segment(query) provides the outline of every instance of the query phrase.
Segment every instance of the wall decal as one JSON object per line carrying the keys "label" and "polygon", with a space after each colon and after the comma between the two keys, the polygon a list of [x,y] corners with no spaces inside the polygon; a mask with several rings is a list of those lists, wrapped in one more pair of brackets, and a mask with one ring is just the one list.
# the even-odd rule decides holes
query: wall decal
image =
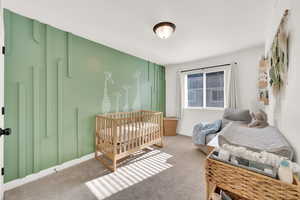
{"label": "wall decal", "polygon": [[67,35],[67,77],[71,78],[72,77],[71,64],[72,48],[72,34],[68,32]]}
{"label": "wall decal", "polygon": [[107,113],[111,111],[111,104],[108,94],[108,82],[111,82],[109,83],[114,84],[114,82],[112,78],[112,73],[108,72],[104,72],[105,77],[104,86],[104,94],[102,102],[102,111],[103,113]]}
{"label": "wall decal", "polygon": [[39,95],[40,97],[39,88],[39,84],[40,86],[39,79],[39,68],[37,67],[32,67],[32,73],[33,81],[32,85],[33,97],[33,140],[34,159],[33,157],[34,164],[33,162],[34,167],[33,171],[37,173],[40,169],[40,158],[39,160],[40,154],[40,136],[39,138],[40,130],[39,126],[40,122],[40,110],[39,108],[40,104]]}
{"label": "wall decal", "polygon": [[58,149],[58,162],[59,164],[62,163],[63,159],[63,151],[62,153],[63,146],[62,148],[63,143],[62,139],[63,137],[63,133],[62,129],[63,123],[63,65],[62,67],[63,62],[62,59],[59,58],[57,61],[57,81],[58,79],[57,88],[57,127],[58,125],[57,131]]}
{"label": "wall decal", "polygon": [[41,42],[40,41],[40,36],[41,38],[40,33],[40,23],[38,21],[34,20],[32,20],[33,28],[32,32],[33,34],[33,40],[37,43]]}
{"label": "wall decal", "polygon": [[46,127],[45,136],[48,137],[49,135],[48,131],[49,129],[49,118],[50,106],[49,102],[50,94],[49,96],[50,88],[50,65],[49,67],[50,63],[49,53],[50,45],[50,29],[48,25],[46,25],[45,38],[45,59],[46,77]]}
{"label": "wall decal", "polygon": [[116,107],[115,112],[120,112],[120,100],[121,96],[122,96],[120,92],[116,92],[115,94],[116,102]]}
{"label": "wall decal", "polygon": [[26,128],[25,124],[26,112],[25,106],[26,106],[25,98],[26,100],[25,94],[26,96],[25,89],[25,88],[23,84],[19,82],[18,85],[18,142],[19,156],[18,154],[19,160],[19,177],[24,177],[26,174],[26,142],[25,144],[26,138]]}
{"label": "wall decal", "polygon": [[130,86],[126,85],[125,84],[122,88],[125,92],[125,103],[123,109],[123,111],[128,112],[126,111],[130,111],[129,108],[129,92]]}
{"label": "wall decal", "polygon": [[143,83],[142,87],[142,91],[144,91],[144,96],[142,96],[143,98],[142,102],[143,104],[143,109],[150,110],[151,110],[151,82],[149,81],[147,81]]}
{"label": "wall decal", "polygon": [[137,94],[136,92],[136,97],[133,104],[133,109],[138,110],[142,109],[141,108],[141,72],[136,72],[134,75],[135,80],[136,78],[136,82],[137,90],[136,88]]}

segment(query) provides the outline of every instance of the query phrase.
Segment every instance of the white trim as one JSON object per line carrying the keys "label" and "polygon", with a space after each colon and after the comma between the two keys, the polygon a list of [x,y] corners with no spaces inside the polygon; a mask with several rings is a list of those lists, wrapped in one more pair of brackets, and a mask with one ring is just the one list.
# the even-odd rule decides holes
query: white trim
{"label": "white trim", "polygon": [[206,108],[202,107],[186,107],[183,109],[188,110],[201,110],[206,111],[204,110],[219,111],[224,111],[225,109],[225,107],[204,107]]}
{"label": "white trim", "polygon": [[95,153],[91,153],[80,158],[69,161],[66,162],[41,171],[40,172],[29,175],[23,178],[17,179],[4,184],[4,191],[7,191],[25,184],[39,179],[62,170],[81,163],[83,162],[91,159],[94,158]]}
{"label": "white trim", "polygon": [[203,104],[203,108],[206,109],[207,106],[206,105],[207,101],[206,103],[206,73],[207,72],[203,73],[203,90],[202,88],[203,92],[203,101],[202,99]]}

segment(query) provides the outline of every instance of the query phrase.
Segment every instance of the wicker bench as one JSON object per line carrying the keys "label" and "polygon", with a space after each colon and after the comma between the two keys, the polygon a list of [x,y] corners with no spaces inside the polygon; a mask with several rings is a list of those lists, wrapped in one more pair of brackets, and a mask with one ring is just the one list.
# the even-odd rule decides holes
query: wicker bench
{"label": "wicker bench", "polygon": [[238,167],[222,162],[209,158],[210,154],[206,160],[206,175],[207,199],[210,200],[211,194],[218,188],[222,189],[238,196],[238,198],[233,199],[258,200],[300,200],[300,184],[299,180],[295,176],[293,184],[288,184],[272,178]]}

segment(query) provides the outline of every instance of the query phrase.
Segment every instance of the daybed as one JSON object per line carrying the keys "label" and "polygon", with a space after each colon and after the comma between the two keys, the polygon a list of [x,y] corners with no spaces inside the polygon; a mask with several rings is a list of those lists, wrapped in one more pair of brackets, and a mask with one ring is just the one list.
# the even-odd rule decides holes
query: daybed
{"label": "daybed", "polygon": [[[228,144],[236,146],[240,146],[245,147],[253,151],[265,151],[279,155],[287,158],[291,160],[293,159],[294,153],[293,149],[287,140],[277,128],[272,126],[268,126],[264,128],[250,128],[246,125],[252,120],[246,120],[251,118],[249,111],[245,110],[240,111],[232,109],[226,109],[223,116],[222,122],[222,126],[219,132],[214,134],[210,134],[206,136],[207,143],[198,145],[200,149],[207,153],[209,146],[221,146],[224,144]],[[248,112],[249,116],[246,116]]]}

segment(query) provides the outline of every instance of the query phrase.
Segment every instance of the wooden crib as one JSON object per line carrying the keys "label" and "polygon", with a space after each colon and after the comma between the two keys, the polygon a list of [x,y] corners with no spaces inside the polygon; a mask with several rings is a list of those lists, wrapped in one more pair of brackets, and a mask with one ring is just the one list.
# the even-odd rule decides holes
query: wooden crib
{"label": "wooden crib", "polygon": [[159,112],[140,110],[142,111],[112,113],[101,115],[96,116],[96,145],[95,158],[102,162],[102,164],[112,171],[116,170],[118,162],[119,161],[136,152],[152,145],[156,145],[163,148],[163,116],[161,112]]}

